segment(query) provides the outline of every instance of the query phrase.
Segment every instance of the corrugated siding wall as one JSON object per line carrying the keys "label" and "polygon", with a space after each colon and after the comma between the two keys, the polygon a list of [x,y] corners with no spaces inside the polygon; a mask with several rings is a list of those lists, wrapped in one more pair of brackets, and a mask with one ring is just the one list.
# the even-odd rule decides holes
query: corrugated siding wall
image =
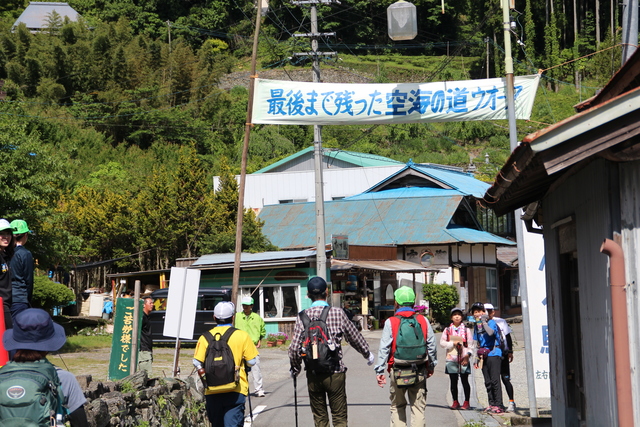
{"label": "corrugated siding wall", "polygon": [[574,214],[575,218],[578,265],[579,296],[583,369],[586,416],[586,426],[606,426],[615,425],[617,420],[610,295],[608,283],[608,258],[599,251],[603,239],[613,236],[611,211],[619,218],[618,201],[610,197],[618,191],[609,184],[617,182],[615,176],[611,179],[611,169],[616,170],[617,166],[603,160],[597,160],[561,184],[543,200],[545,223],[545,248],[547,264],[547,284],[552,398],[553,426],[578,426],[577,413],[566,406],[566,393],[563,342],[568,337],[563,337],[562,321],[565,308],[561,299],[562,285],[558,274],[559,256],[557,230],[550,227],[556,222]]}
{"label": "corrugated siding wall", "polygon": [[640,262],[640,161],[620,164],[621,201],[623,249],[625,253],[626,277],[628,286],[627,294],[631,356],[631,373],[633,394],[634,414],[635,425],[640,427],[640,350],[640,305],[638,293]]}

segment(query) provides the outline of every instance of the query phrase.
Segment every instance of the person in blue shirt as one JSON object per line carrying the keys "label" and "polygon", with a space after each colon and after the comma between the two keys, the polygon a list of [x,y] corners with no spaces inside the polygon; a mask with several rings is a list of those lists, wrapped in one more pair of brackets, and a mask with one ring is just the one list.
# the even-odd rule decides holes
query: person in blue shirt
{"label": "person in blue shirt", "polygon": [[489,405],[484,411],[496,414],[502,414],[505,409],[503,405],[501,384],[500,380],[502,356],[502,352],[500,348],[500,337],[499,330],[494,320],[489,319],[485,311],[484,304],[480,302],[475,302],[471,308],[471,313],[475,320],[473,337],[477,344],[477,354],[476,369],[481,365],[485,383]]}
{"label": "person in blue shirt", "polygon": [[25,220],[18,219],[11,222],[11,225],[16,243],[14,255],[11,259],[10,265],[12,280],[12,297],[11,314],[14,319],[18,313],[31,307],[31,303],[33,294],[34,274],[34,261],[31,252],[25,247],[29,234],[32,233]]}

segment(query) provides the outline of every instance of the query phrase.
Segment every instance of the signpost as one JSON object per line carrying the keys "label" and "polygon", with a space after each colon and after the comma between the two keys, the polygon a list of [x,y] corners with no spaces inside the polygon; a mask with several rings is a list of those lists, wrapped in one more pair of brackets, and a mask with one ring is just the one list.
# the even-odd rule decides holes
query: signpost
{"label": "signpost", "polygon": [[[132,367],[132,363],[135,363],[136,357],[133,357],[133,351],[134,305],[137,301],[140,307],[141,302],[133,298],[126,298],[122,297],[117,300],[114,322],[114,330],[112,338],[112,347],[109,366],[109,380],[118,380],[130,375]],[[141,307],[139,311],[141,318],[142,312]],[[142,324],[140,318],[138,324]]]}

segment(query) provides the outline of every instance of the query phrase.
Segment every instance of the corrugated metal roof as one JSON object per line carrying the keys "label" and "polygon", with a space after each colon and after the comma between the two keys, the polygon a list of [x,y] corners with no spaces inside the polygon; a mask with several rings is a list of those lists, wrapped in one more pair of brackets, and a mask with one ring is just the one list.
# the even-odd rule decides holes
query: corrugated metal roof
{"label": "corrugated metal roof", "polygon": [[[374,154],[362,153],[341,150],[337,149],[323,148],[323,164],[330,163],[333,159],[337,159],[350,164],[354,167],[386,166],[391,165],[402,164],[402,162]],[[253,174],[266,173],[298,158],[313,152],[315,147],[311,146],[257,171]]]}
{"label": "corrugated metal roof", "polygon": [[464,194],[456,190],[450,190],[428,187],[407,187],[403,188],[398,188],[377,192],[363,193],[345,198],[345,200],[376,200],[400,198],[413,198],[436,197],[440,197],[461,196]]}
{"label": "corrugated metal roof", "polygon": [[484,231],[454,225],[450,225],[447,229],[446,232],[459,242],[470,243],[492,243],[502,245],[515,245],[515,242],[492,234]]}
{"label": "corrugated metal roof", "polygon": [[[310,258],[316,259],[316,249],[311,250],[285,251],[273,251],[257,253],[241,253],[241,267],[245,268],[260,265],[272,265],[294,263],[301,263],[308,262]],[[193,263],[191,267],[198,268],[206,267],[219,268],[227,268],[234,265],[235,257],[235,253],[224,253],[222,254],[210,254],[201,256],[198,260]]]}
{"label": "corrugated metal roof", "polygon": [[[416,164],[410,161],[405,167],[394,174],[365,191],[365,193],[370,193],[388,189],[387,187],[398,185],[398,182],[408,175],[407,170],[414,171],[409,175],[416,176],[424,176],[424,188],[429,187],[433,188],[435,184],[442,189],[451,189],[456,190],[465,195],[471,195],[478,198],[482,197],[490,186],[490,185],[477,179],[470,173],[447,166],[430,164]],[[412,186],[417,184],[411,183]]]}
{"label": "corrugated metal roof", "polygon": [[[325,218],[326,242],[330,241],[331,234],[345,234],[349,236],[349,243],[359,245],[380,245],[439,244],[463,242],[476,243],[496,243],[496,239],[505,240],[486,232],[469,233],[463,234],[465,229],[457,228],[450,234],[447,229],[451,219],[462,199],[462,195],[420,198],[383,198],[380,193],[374,193],[367,199],[351,200],[347,199],[325,202]],[[265,206],[258,217],[265,222],[263,233],[277,246],[283,248],[315,247],[315,203],[302,203]]]}
{"label": "corrugated metal roof", "polygon": [[419,264],[403,260],[379,260],[375,261],[359,260],[339,260],[333,259],[331,262],[331,270],[347,270],[354,268],[377,271],[400,272],[416,273],[432,271],[434,269],[430,269],[423,267]]}
{"label": "corrugated metal roof", "polygon": [[77,21],[79,13],[66,3],[62,2],[31,2],[12,26],[15,27],[21,22],[26,24],[27,28],[32,29],[40,29],[47,26],[47,21],[51,13],[54,11],[62,17],[62,20],[66,16],[72,21]]}

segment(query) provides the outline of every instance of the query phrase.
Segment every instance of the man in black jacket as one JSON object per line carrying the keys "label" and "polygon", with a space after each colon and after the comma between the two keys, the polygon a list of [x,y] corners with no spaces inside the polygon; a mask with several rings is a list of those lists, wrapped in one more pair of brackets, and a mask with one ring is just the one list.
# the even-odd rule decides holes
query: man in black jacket
{"label": "man in black jacket", "polygon": [[153,361],[152,346],[151,325],[150,324],[149,315],[153,309],[153,298],[149,296],[143,298],[144,303],[143,306],[143,311],[140,341],[140,350],[138,354],[138,371],[143,370],[147,371],[148,376],[152,377],[152,363]]}

